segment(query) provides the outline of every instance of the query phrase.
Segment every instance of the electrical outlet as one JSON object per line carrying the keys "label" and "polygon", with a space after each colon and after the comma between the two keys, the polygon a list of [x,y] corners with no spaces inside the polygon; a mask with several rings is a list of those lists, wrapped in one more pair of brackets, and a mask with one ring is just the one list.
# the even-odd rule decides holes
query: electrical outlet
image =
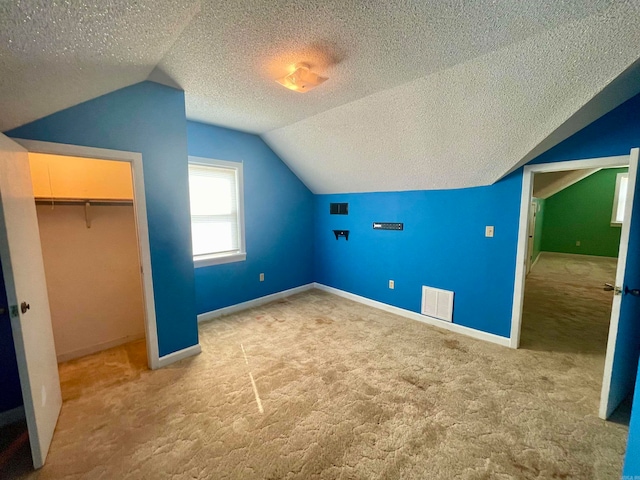
{"label": "electrical outlet", "polygon": [[581,244],[582,243],[578,240],[577,242],[576,240],[576,246],[578,246],[578,248]]}
{"label": "electrical outlet", "polygon": [[262,282],[264,281],[264,273],[260,273],[259,276],[259,281]]}
{"label": "electrical outlet", "polygon": [[393,289],[395,288],[395,284],[394,280],[389,280],[389,289]]}
{"label": "electrical outlet", "polygon": [[486,226],[485,229],[485,237],[493,237],[494,235],[494,226]]}

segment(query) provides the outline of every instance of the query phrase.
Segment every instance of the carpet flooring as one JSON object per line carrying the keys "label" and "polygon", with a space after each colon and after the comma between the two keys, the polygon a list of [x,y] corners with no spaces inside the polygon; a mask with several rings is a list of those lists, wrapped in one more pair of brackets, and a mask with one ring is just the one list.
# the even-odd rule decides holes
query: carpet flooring
{"label": "carpet flooring", "polygon": [[[613,274],[608,264],[545,256],[528,277],[521,350],[514,350],[448,332],[315,290],[200,325],[202,354],[154,372],[145,369],[144,343],[131,344],[60,365],[64,403],[46,466],[36,473],[6,470],[3,474],[32,479],[372,479],[619,479],[628,428],[597,418],[607,324],[606,309],[611,297],[598,289]],[[577,292],[585,293],[588,303],[574,309]]]}

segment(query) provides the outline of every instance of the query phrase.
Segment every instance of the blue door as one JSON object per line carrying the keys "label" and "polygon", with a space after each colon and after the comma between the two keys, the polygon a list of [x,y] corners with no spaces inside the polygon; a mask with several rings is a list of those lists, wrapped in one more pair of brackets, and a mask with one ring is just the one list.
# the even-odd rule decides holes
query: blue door
{"label": "blue door", "polygon": [[607,349],[600,407],[600,417],[606,419],[634,389],[640,351],[640,184],[637,180],[639,148],[633,148],[630,155],[629,172],[624,217],[622,226],[614,295]]}

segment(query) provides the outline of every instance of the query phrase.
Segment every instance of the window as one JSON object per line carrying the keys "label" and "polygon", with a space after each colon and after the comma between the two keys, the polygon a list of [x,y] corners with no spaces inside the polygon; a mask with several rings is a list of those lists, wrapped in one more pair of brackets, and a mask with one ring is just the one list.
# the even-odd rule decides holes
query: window
{"label": "window", "polygon": [[628,173],[618,173],[616,179],[616,184],[614,200],[611,223],[612,226],[621,226],[623,221],[627,193],[628,181]]}
{"label": "window", "polygon": [[194,262],[196,267],[241,261],[246,259],[244,236],[242,163],[230,162],[193,157],[189,157],[190,162],[189,167],[189,182],[192,240]]}

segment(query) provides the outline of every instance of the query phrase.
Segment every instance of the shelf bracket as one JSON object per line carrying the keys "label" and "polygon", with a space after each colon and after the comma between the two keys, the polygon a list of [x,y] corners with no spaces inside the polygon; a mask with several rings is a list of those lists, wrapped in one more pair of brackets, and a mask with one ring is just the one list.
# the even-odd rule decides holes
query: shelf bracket
{"label": "shelf bracket", "polygon": [[91,202],[87,201],[85,203],[85,216],[86,226],[87,228],[91,228],[90,206],[90,203]]}

